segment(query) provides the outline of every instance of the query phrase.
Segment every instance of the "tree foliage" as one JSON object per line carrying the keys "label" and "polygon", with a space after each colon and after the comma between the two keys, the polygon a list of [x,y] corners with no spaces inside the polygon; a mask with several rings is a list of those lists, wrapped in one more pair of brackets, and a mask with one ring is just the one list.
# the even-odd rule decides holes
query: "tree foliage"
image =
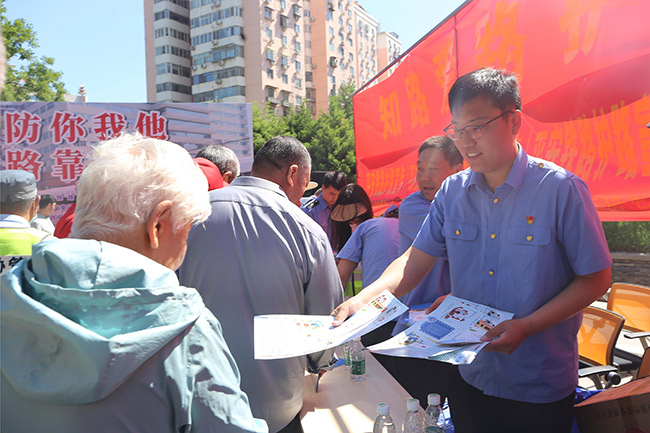
{"label": "tree foliage", "polygon": [[2,94],[2,101],[29,101],[35,99],[41,101],[62,101],[66,92],[62,79],[62,72],[58,72],[53,69],[54,58],[43,56],[38,58],[33,50],[39,47],[36,32],[31,24],[20,18],[12,21],[6,18],[6,9],[4,2],[0,0],[0,25],[2,29],[7,59],[6,78]]}
{"label": "tree foliage", "polygon": [[352,106],[352,95],[354,91],[354,85],[350,83],[341,86],[338,93],[330,98],[329,112],[320,114],[315,120],[305,103],[287,116],[278,117],[274,114],[272,109],[268,106],[263,110],[256,106],[253,107],[253,132],[255,152],[269,139],[277,135],[288,135],[296,137],[305,144],[312,157],[312,171],[324,171],[335,170],[344,172],[350,182],[354,182],[356,178],[356,160],[355,156]]}

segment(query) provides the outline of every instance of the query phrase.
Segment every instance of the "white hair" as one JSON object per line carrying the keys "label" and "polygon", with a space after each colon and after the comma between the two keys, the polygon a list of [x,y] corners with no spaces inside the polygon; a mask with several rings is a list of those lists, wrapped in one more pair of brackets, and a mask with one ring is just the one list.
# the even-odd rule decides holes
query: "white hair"
{"label": "white hair", "polygon": [[115,234],[134,231],[145,224],[157,204],[165,200],[173,202],[172,213],[173,229],[177,231],[192,221],[196,224],[205,221],[211,212],[206,178],[185,149],[178,145],[170,142],[144,137],[139,134],[126,134],[104,142],[95,147],[89,162],[79,181],[77,202],[71,236],[79,238],[108,240]]}

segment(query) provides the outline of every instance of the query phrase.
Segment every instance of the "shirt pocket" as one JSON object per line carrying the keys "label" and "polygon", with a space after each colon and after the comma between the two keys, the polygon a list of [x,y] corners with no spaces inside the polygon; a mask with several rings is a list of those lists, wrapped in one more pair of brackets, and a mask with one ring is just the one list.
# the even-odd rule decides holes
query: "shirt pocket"
{"label": "shirt pocket", "polygon": [[442,231],[444,237],[448,240],[453,240],[472,241],[476,239],[478,234],[478,225],[476,224],[457,221],[449,220],[444,223]]}
{"label": "shirt pocket", "polygon": [[551,239],[551,228],[538,226],[534,227],[528,226],[516,226],[508,228],[508,238],[509,242],[519,245],[538,246],[545,246],[549,244]]}

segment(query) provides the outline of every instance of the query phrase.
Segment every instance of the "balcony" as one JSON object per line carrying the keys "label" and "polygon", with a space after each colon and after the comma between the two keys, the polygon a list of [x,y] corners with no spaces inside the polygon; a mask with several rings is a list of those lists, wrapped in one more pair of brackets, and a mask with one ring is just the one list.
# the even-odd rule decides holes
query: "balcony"
{"label": "balcony", "polygon": [[273,105],[278,105],[280,101],[276,98],[271,96],[266,96],[265,101]]}

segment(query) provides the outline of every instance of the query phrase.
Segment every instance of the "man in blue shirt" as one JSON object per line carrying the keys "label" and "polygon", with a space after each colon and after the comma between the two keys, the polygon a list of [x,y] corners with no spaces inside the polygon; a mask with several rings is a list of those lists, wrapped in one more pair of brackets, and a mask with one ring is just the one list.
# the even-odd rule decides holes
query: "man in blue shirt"
{"label": "man in blue shirt", "polygon": [[330,218],[330,214],[342,189],[347,185],[347,180],[344,173],[337,171],[329,171],[324,174],[321,193],[310,197],[305,203],[301,205],[301,209],[321,226],[327,235],[333,249],[336,249],[333,243],[331,222]]}
{"label": "man in blue shirt", "polygon": [[[611,273],[611,261],[601,224],[585,183],[575,175],[550,162],[528,156],[516,139],[522,120],[518,84],[515,75],[486,67],[460,77],[451,88],[448,98],[453,121],[445,130],[471,168],[446,179],[436,197],[428,216],[412,247],[390,265],[376,282],[335,310],[338,324],[380,291],[388,289],[399,297],[412,289],[432,267],[438,257],[449,258],[453,295],[515,313],[514,318],[500,324],[487,333],[483,341],[491,341],[471,364],[461,366],[450,397],[452,416],[457,432],[567,432],[571,429],[574,389],[577,383],[577,333],[581,320],[580,312],[608,290]],[[440,298],[429,309],[435,308],[441,302]]]}
{"label": "man in blue shirt", "polygon": [[[419,148],[417,165],[416,180],[419,189],[405,198],[400,205],[399,214],[399,255],[403,254],[411,246],[428,214],[434,197],[447,177],[462,170],[463,158],[456,148],[453,141],[445,136],[434,136],[426,139]],[[434,392],[440,394],[442,403],[447,397],[452,386],[451,373],[454,368],[451,364],[414,358],[403,358],[393,357],[392,362],[385,366],[391,373],[412,396],[419,399],[422,406],[427,407],[427,394]],[[451,285],[448,260],[439,258],[433,268],[424,278],[417,287],[400,299],[408,306],[411,307],[425,303],[431,303],[441,296],[451,292]],[[396,335],[408,327],[402,322],[409,314],[405,313],[397,322],[392,334]]]}

